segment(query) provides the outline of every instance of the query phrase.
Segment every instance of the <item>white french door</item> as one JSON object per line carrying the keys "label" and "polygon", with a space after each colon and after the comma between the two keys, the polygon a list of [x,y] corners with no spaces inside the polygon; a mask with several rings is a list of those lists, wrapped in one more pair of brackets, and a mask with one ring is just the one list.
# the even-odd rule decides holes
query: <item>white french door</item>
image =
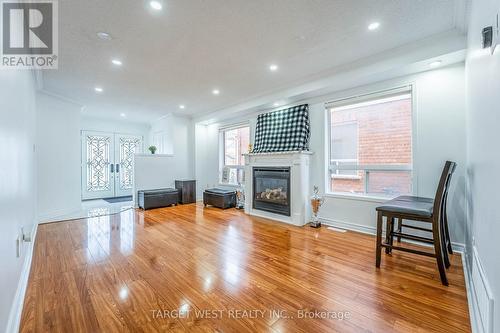
{"label": "white french door", "polygon": [[134,181],[133,177],[134,173],[133,166],[134,154],[143,152],[143,148],[142,137],[131,135],[115,134],[115,167],[114,171],[115,179],[115,197],[132,195]]}
{"label": "white french door", "polygon": [[101,132],[87,131],[82,131],[82,199],[92,199],[125,196],[132,194],[133,182],[133,157],[135,153],[141,153],[143,149],[142,137],[140,136]]}

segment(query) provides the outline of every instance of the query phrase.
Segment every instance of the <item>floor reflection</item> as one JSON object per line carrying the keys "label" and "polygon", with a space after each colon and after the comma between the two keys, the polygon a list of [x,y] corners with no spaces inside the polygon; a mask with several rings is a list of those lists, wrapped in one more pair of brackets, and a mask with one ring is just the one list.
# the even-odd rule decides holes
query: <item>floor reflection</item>
{"label": "floor reflection", "polygon": [[223,271],[224,279],[232,285],[237,286],[239,285],[241,277],[241,266],[246,264],[246,257],[244,254],[248,245],[244,242],[243,242],[239,231],[236,227],[229,225],[223,240],[223,255],[224,267]]}
{"label": "floor reflection", "polygon": [[132,209],[134,204],[132,201],[111,203],[101,199],[97,199],[95,200],[91,200],[83,201],[80,208],[72,212],[66,214],[54,216],[46,219],[42,219],[41,222],[45,223],[66,220],[72,220],[90,217],[90,218],[95,217],[116,214],[128,210]]}
{"label": "floor reflection", "polygon": [[134,220],[134,211],[130,210],[120,214],[120,250],[122,254],[126,255],[132,253],[134,248],[135,227]]}
{"label": "floor reflection", "polygon": [[110,216],[102,216],[100,217],[89,218],[87,221],[87,238],[88,242],[87,246],[94,260],[99,261],[104,259],[109,256],[110,252],[111,231],[110,222]]}
{"label": "floor reflection", "polygon": [[87,216],[91,218],[93,217],[97,217],[107,215],[111,214],[110,213],[110,209],[107,207],[100,207],[96,208],[93,208],[89,210]]}

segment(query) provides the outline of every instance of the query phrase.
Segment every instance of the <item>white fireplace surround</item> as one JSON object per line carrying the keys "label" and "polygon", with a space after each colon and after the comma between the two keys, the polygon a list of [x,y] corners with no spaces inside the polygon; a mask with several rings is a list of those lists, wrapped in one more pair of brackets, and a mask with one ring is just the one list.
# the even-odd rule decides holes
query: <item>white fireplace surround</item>
{"label": "white fireplace surround", "polygon": [[[309,222],[310,211],[309,202],[309,181],[310,175],[309,170],[310,156],[314,153],[307,151],[295,152],[285,152],[249,154],[245,154],[245,189],[247,193],[245,203],[245,213],[252,215],[266,218],[298,226],[302,226]],[[289,192],[290,198],[290,216],[281,215],[253,208],[253,167],[290,167],[290,188]]]}

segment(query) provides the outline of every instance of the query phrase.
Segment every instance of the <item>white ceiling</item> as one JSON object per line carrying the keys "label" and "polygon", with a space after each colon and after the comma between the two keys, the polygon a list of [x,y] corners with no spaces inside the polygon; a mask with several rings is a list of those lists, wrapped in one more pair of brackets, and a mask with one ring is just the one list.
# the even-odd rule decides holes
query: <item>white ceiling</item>
{"label": "white ceiling", "polygon": [[[462,24],[461,16],[462,0],[253,0],[164,0],[162,12],[151,12],[146,0],[59,0],[59,70],[46,70],[43,75],[44,90],[81,103],[89,115],[113,118],[125,113],[128,119],[146,122],[170,112],[196,117],[224,109],[263,95],[301,84],[323,72],[431,36],[454,29]],[[109,32],[114,38],[110,41],[99,40],[95,34],[100,31]],[[378,31],[367,31],[367,24],[377,20],[382,24]],[[120,58],[124,64],[120,69],[110,64],[113,58]],[[279,71],[271,73],[267,67],[272,63],[279,65]],[[94,93],[94,86],[103,86],[104,94]],[[213,87],[221,90],[220,96],[211,95]],[[187,106],[183,111],[178,108],[179,103]]]}

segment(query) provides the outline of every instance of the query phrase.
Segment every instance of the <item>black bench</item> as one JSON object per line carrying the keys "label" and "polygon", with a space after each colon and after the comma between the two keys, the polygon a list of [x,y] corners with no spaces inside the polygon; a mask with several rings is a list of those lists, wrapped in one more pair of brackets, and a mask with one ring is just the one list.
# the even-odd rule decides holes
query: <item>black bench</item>
{"label": "black bench", "polygon": [[177,189],[169,188],[164,189],[148,190],[144,190],[138,191],[138,201],[139,207],[145,210],[155,208],[165,207],[178,204],[179,196],[179,192]]}
{"label": "black bench", "polygon": [[236,191],[232,190],[227,190],[214,188],[212,189],[208,189],[204,191],[203,196],[203,202],[205,206],[210,205],[223,209],[237,206],[236,205]]}

